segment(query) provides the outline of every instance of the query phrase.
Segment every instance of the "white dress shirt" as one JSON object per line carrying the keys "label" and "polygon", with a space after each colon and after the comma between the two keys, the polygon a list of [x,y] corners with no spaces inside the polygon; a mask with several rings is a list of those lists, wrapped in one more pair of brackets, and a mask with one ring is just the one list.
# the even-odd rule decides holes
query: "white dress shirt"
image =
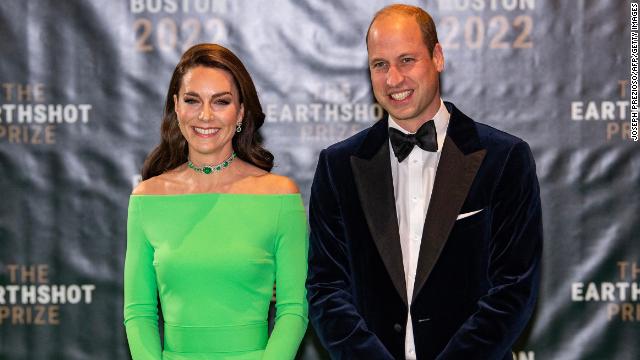
{"label": "white dress shirt", "polygon": [[[411,303],[424,223],[432,192],[437,168],[441,153],[450,117],[444,103],[440,99],[440,107],[433,119],[437,134],[438,152],[428,152],[415,145],[407,158],[399,163],[390,145],[391,166],[394,190],[396,210],[398,218],[399,232],[407,291],[407,300]],[[416,359],[415,344],[410,309],[406,326],[405,351],[406,359]],[[397,129],[402,132],[408,134],[409,132],[400,127],[393,118],[389,116],[389,127]]]}

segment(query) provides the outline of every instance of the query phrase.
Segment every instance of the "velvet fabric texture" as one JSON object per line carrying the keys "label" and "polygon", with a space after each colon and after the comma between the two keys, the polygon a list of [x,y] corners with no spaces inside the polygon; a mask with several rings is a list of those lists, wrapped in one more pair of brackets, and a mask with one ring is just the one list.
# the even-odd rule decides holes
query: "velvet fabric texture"
{"label": "velvet fabric texture", "polygon": [[[470,119],[450,103],[444,103],[451,115],[424,227],[412,302],[407,299],[390,163],[387,120],[382,120],[365,130],[321,152],[311,191],[309,272],[307,282],[310,320],[321,341],[333,359],[403,359],[407,310],[410,303],[417,359],[511,359],[511,347],[528,322],[538,293],[542,244],[541,204],[534,160],[528,145],[520,139]],[[471,215],[458,218],[460,214],[478,212]]]}

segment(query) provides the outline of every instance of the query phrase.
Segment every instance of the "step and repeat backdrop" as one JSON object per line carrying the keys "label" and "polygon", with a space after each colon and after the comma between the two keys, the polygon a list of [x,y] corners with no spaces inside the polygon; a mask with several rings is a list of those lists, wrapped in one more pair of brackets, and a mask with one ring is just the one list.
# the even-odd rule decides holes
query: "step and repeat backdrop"
{"label": "step and repeat backdrop", "polygon": [[[1,0],[0,5],[0,359],[129,359],[123,323],[123,266],[126,241],[126,214],[129,194],[137,182],[145,155],[157,144],[164,97],[172,70],[184,50],[198,42],[216,42],[230,48],[245,62],[257,85],[266,117],[263,134],[276,159],[275,172],[295,178],[307,202],[319,150],[381,120],[386,115],[374,101],[368,75],[365,33],[374,12],[392,1],[246,0]],[[625,0],[445,0],[407,2],[422,6],[435,17],[447,65],[442,77],[443,97],[476,120],[510,132],[529,142],[536,158],[542,193],[545,239],[541,293],[534,317],[513,352],[514,359],[640,359],[640,143],[632,141],[632,109],[637,110],[637,5]],[[300,359],[328,359],[310,328],[298,354]]]}

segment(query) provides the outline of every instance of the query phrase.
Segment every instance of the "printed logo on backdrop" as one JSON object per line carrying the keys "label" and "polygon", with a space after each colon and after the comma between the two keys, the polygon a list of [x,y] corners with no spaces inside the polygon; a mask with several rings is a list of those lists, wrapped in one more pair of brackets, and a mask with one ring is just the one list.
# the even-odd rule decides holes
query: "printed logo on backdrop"
{"label": "printed logo on backdrop", "polygon": [[629,80],[619,80],[617,84],[617,90],[609,99],[581,99],[572,101],[570,105],[570,112],[571,120],[583,126],[591,128],[601,129],[603,138],[607,141],[622,140],[626,140],[630,139],[631,123],[628,118],[630,106],[629,95],[627,90],[629,85]]}
{"label": "printed logo on backdrop", "polygon": [[29,144],[53,144],[57,143],[56,130],[57,126],[85,126],[90,120],[92,104],[48,103],[47,98],[47,89],[44,83],[0,83],[0,98],[2,102],[0,106],[0,143]]}
{"label": "printed logo on backdrop", "polygon": [[228,29],[222,17],[230,12],[231,1],[225,0],[129,0],[129,12],[136,16],[132,24],[132,29],[135,35],[135,50],[143,53],[158,52],[175,52],[182,53],[195,44],[205,42],[226,44],[228,37]]}
{"label": "printed logo on backdrop", "polygon": [[264,108],[267,123],[282,124],[288,127],[293,124],[299,133],[291,137],[305,143],[316,141],[325,144],[340,141],[356,133],[384,116],[384,111],[379,104],[370,102],[354,102],[354,90],[349,82],[344,82],[319,83],[315,86],[311,85],[313,92],[311,96],[314,102],[285,104],[268,103]]}
{"label": "printed logo on backdrop", "polygon": [[437,27],[440,32],[439,39],[444,50],[471,49],[530,49],[535,46],[531,38],[534,27],[534,20],[530,13],[535,9],[535,0],[438,0],[437,5],[440,12],[444,14],[452,13],[471,14],[467,16],[457,15],[446,15],[441,17]]}
{"label": "printed logo on backdrop", "polygon": [[91,304],[93,293],[96,288],[95,284],[51,284],[49,276],[49,264],[33,264],[29,265],[15,264],[7,264],[2,271],[0,279],[8,279],[6,284],[0,283],[0,326],[7,325],[59,325],[63,320],[60,316],[60,306],[76,306],[80,304]]}
{"label": "printed logo on backdrop", "polygon": [[640,322],[640,264],[636,261],[617,261],[617,278],[606,282],[574,282],[571,286],[571,300],[574,302],[589,302],[602,303],[602,309],[606,314],[607,320],[611,321],[634,322]]}

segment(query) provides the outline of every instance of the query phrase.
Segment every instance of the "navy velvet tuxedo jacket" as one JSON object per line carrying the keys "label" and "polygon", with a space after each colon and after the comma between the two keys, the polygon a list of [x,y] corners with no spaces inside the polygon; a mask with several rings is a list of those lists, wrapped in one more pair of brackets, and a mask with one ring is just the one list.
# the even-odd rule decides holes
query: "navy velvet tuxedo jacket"
{"label": "navy velvet tuxedo jacket", "polygon": [[[409,303],[412,316],[417,359],[511,359],[511,347],[526,325],[533,310],[538,290],[542,244],[541,204],[534,160],[528,145],[520,139],[470,119],[450,103],[445,103],[451,115],[424,226],[413,295],[410,302],[407,296],[390,164],[387,120],[382,120],[365,130],[322,151],[311,190],[309,271],[307,283],[310,319],[322,343],[334,359],[404,359],[405,328]],[[478,210],[476,214],[459,219],[457,215]]]}

